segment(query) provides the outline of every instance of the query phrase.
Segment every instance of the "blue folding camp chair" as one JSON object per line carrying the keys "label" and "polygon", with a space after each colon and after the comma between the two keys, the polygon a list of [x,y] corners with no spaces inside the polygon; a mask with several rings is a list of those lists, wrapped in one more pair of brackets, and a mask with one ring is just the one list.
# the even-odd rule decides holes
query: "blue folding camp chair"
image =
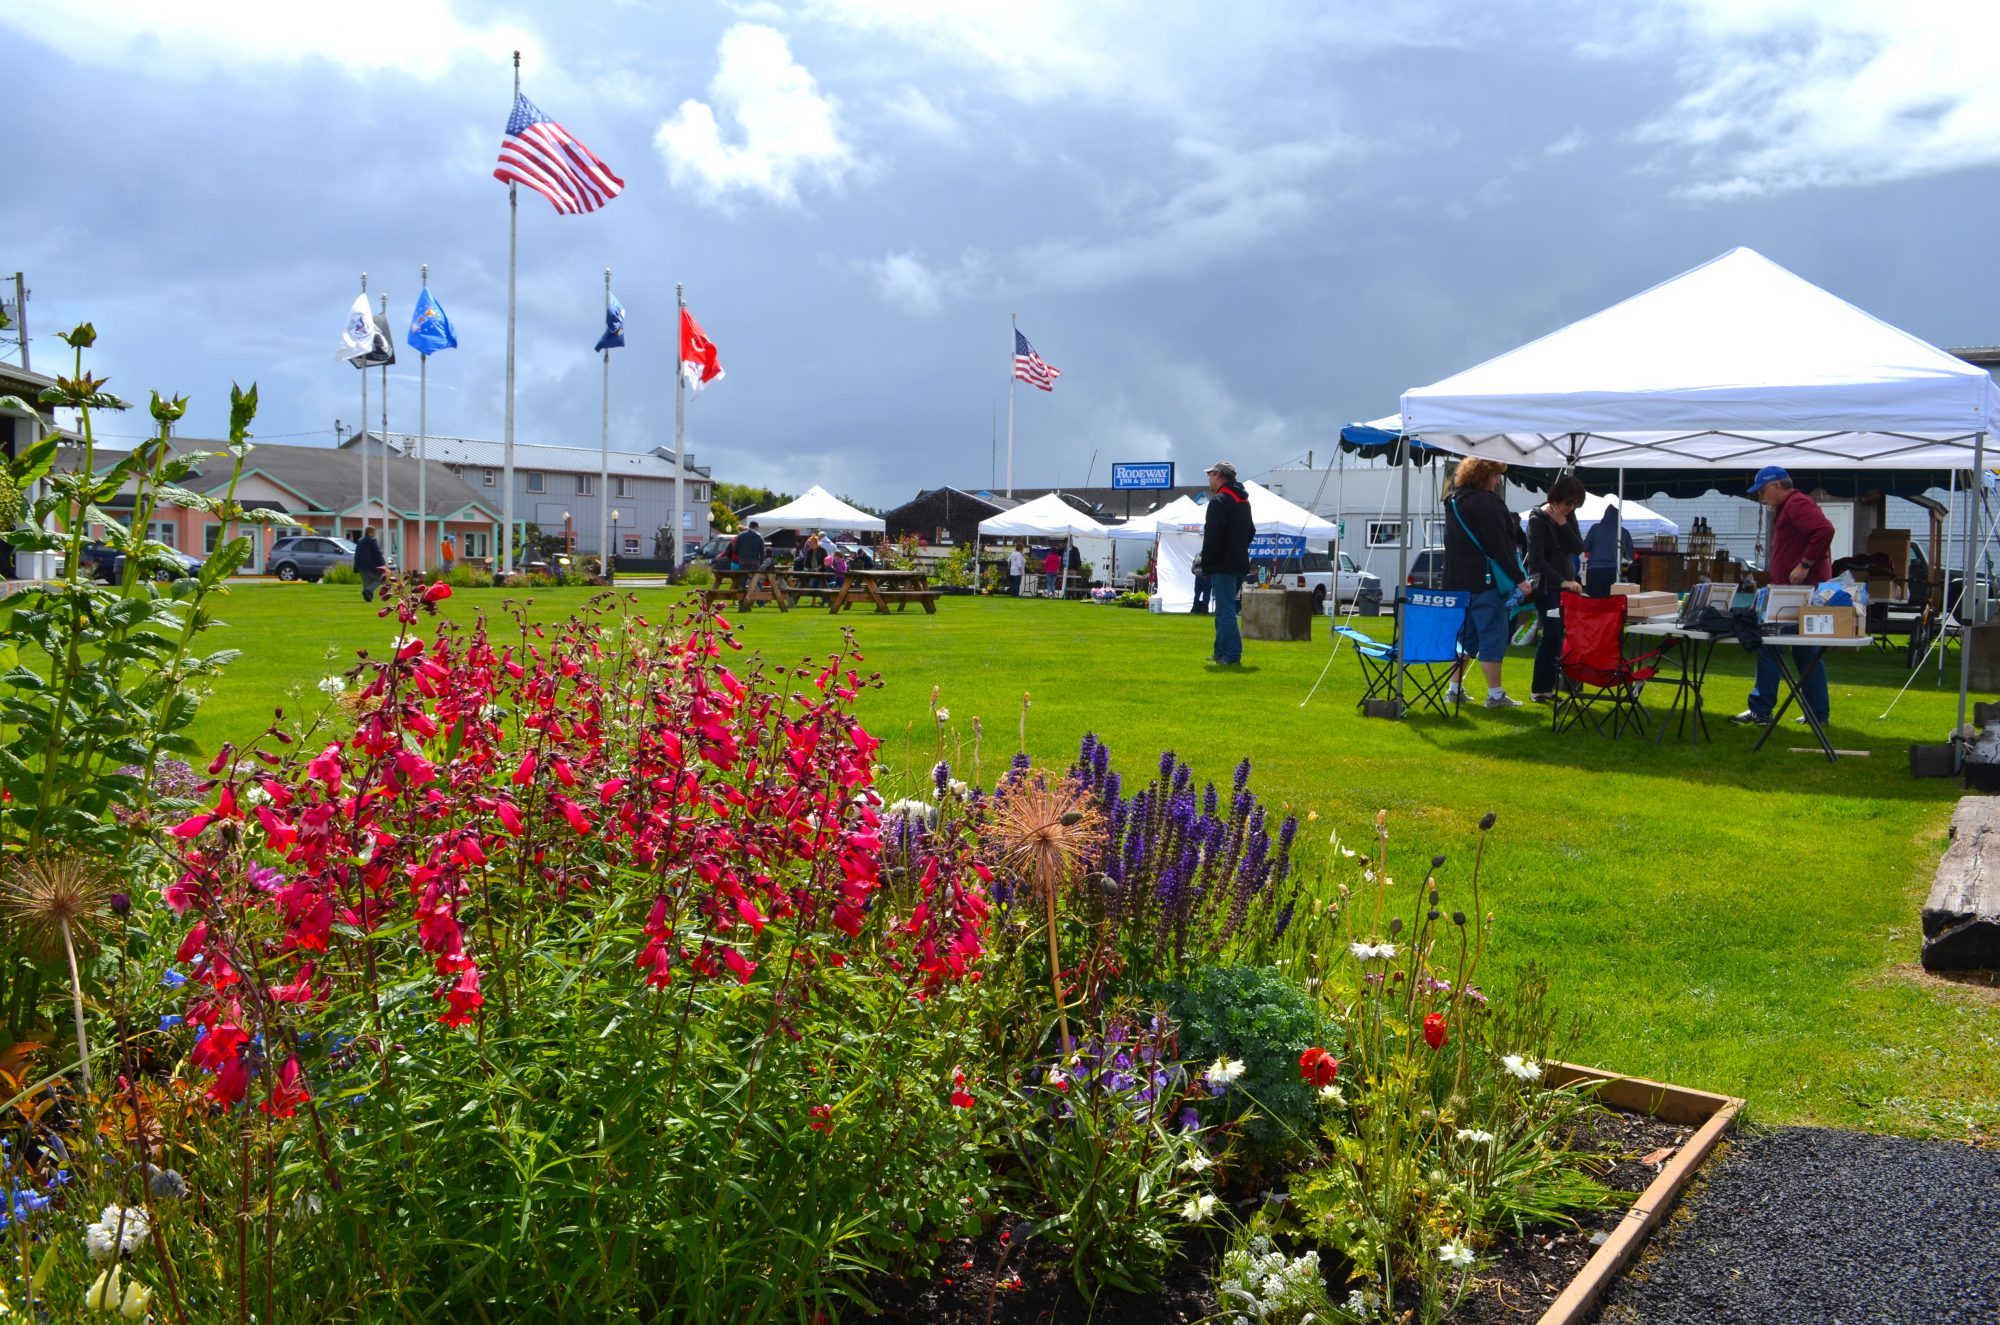
{"label": "blue folding camp chair", "polygon": [[1442,716],[1456,716],[1459,702],[1447,693],[1453,671],[1459,659],[1458,640],[1472,596],[1468,592],[1407,589],[1399,605],[1396,640],[1387,646],[1347,627],[1336,627],[1336,632],[1352,641],[1365,680],[1362,701],[1395,697],[1397,662],[1404,666],[1404,710],[1427,706]]}

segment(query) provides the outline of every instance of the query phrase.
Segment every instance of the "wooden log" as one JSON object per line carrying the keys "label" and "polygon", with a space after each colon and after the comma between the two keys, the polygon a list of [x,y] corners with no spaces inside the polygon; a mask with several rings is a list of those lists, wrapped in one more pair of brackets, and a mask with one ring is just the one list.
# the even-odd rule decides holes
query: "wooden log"
{"label": "wooden log", "polygon": [[1934,884],[1922,913],[1922,966],[1931,971],[2000,970],[2000,796],[1970,796],[1962,798],[1952,819],[1951,840],[1934,877]]}

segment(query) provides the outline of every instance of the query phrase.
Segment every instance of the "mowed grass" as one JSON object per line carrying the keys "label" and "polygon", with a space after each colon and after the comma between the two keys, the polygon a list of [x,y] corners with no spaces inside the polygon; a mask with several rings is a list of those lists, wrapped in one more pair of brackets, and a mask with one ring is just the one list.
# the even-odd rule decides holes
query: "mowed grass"
{"label": "mowed grass", "polygon": [[[1365,847],[1377,809],[1389,811],[1391,873],[1407,881],[1444,852],[1445,909],[1471,905],[1465,887],[1480,816],[1495,811],[1482,892],[1497,920],[1496,963],[1543,967],[1562,1006],[1585,1019],[1577,1056],[1624,1072],[1747,1096],[1755,1118],[1953,1136],[2000,1131],[2000,1001],[1993,990],[1931,979],[1918,970],[1919,914],[1959,789],[1953,781],[1911,779],[1906,747],[1940,739],[1956,718],[1956,695],[1926,672],[1884,720],[1880,716],[1907,676],[1896,654],[1830,658],[1836,744],[1872,754],[1828,765],[1803,727],[1788,726],[1753,756],[1754,733],[1725,725],[1749,689],[1749,657],[1731,644],[1719,648],[1708,688],[1715,742],[1698,746],[1551,733],[1543,709],[1390,722],[1357,716],[1357,666],[1343,650],[1305,703],[1330,656],[1325,628],[1312,644],[1249,643],[1240,670],[1207,666],[1211,621],[1074,603],[945,598],[937,615],[754,611],[734,620],[745,649],[783,662],[836,649],[848,629],[883,684],[862,694],[859,712],[895,765],[927,770],[938,746],[929,711],[933,685],[950,716],[944,740],[962,776],[971,772],[973,717],[983,723],[979,772],[989,785],[1016,750],[1023,692],[1030,694],[1026,750],[1037,762],[1064,768],[1087,730],[1107,742],[1130,787],[1148,779],[1160,751],[1172,748],[1221,785],[1244,756],[1265,802],[1319,816],[1300,831],[1301,867],[1323,880],[1332,868],[1328,831]],[[394,632],[349,586],[241,588],[220,604],[215,642],[245,651],[213,690],[196,733],[206,745],[253,737],[279,704],[295,713],[324,703],[313,682],[348,665],[356,648],[384,649]],[[585,591],[538,591],[530,612],[543,622],[565,617],[588,601]],[[499,612],[502,594],[465,592],[443,605],[452,617]],[[1518,649],[1506,664],[1510,690],[1525,695],[1529,657]],[[664,616],[669,590],[635,590],[642,611]]]}

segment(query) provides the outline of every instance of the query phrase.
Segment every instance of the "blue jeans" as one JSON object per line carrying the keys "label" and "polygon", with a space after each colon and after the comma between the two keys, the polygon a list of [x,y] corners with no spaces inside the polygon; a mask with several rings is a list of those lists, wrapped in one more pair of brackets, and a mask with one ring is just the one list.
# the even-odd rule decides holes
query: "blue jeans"
{"label": "blue jeans", "polygon": [[[1799,691],[1801,702],[1809,707],[1823,725],[1831,712],[1824,658],[1825,650],[1818,648],[1792,648],[1793,665],[1800,678]],[[1761,719],[1768,719],[1779,701],[1780,677],[1774,649],[1767,647],[1758,650],[1754,683],[1748,699],[1748,709]]]}
{"label": "blue jeans", "polygon": [[1191,610],[1193,614],[1208,614],[1210,599],[1210,577],[1205,574],[1196,574],[1194,582],[1193,602]]}
{"label": "blue jeans", "polygon": [[1238,623],[1239,595],[1243,576],[1211,573],[1208,577],[1215,622],[1213,656],[1217,663],[1234,664],[1241,661],[1242,643]]}

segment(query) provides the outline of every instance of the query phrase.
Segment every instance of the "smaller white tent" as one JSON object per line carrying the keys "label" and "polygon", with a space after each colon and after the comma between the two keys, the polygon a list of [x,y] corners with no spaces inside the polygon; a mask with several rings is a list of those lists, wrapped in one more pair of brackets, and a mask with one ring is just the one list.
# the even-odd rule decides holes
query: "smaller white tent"
{"label": "smaller white tent", "polygon": [[1068,503],[1057,494],[1049,493],[979,522],[978,531],[982,537],[1003,538],[1036,538],[1105,537],[1108,531],[1106,527]]}
{"label": "smaller white tent", "polygon": [[[1183,510],[1183,501],[1174,502],[1152,516],[1158,539],[1156,562],[1157,587],[1164,611],[1185,613],[1192,609],[1194,589],[1193,560],[1199,555],[1207,507],[1184,498],[1188,510]],[[1257,535],[1288,535],[1307,539],[1332,540],[1338,538],[1338,526],[1252,481],[1243,482],[1250,501],[1252,519]]]}
{"label": "smaller white tent", "polygon": [[1132,519],[1121,525],[1110,527],[1109,536],[1114,539],[1154,541],[1163,524],[1170,525],[1191,520],[1198,527],[1203,519],[1203,506],[1190,496],[1182,495],[1158,510]]}
{"label": "smaller white tent", "polygon": [[[1681,528],[1677,523],[1628,497],[1622,504],[1624,530],[1635,538],[1647,538],[1663,534],[1678,534]],[[1619,505],[1618,498],[1608,494],[1590,494],[1576,513],[1579,532],[1587,534],[1598,522],[1609,518],[1611,509]],[[1523,513],[1522,518],[1524,525],[1528,514]]]}
{"label": "smaller white tent", "polygon": [[818,485],[814,485],[798,498],[772,510],[755,513],[747,518],[756,521],[762,529],[828,530],[882,532],[885,526],[883,519],[868,514],[842,501]]}

